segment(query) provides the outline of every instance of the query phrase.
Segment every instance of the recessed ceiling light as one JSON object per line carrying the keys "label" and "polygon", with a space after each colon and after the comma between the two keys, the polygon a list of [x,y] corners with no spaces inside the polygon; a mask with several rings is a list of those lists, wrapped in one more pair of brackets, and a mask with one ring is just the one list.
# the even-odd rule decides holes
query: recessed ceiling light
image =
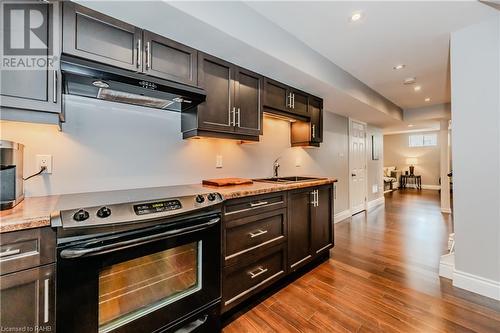
{"label": "recessed ceiling light", "polygon": [[414,92],[415,91],[417,92],[421,90],[421,86],[415,86],[414,88]]}
{"label": "recessed ceiling light", "polygon": [[410,78],[406,78],[404,81],[404,84],[407,85],[414,84],[416,82],[416,78],[414,77],[408,77]]}
{"label": "recessed ceiling light", "polygon": [[428,97],[424,99],[425,102],[429,102],[432,100],[430,99],[432,98]]}
{"label": "recessed ceiling light", "polygon": [[414,125],[413,124],[409,124],[408,127],[414,127]]}
{"label": "recessed ceiling light", "polygon": [[352,14],[350,18],[351,21],[354,22],[358,21],[362,18],[362,14],[360,12],[356,12]]}
{"label": "recessed ceiling light", "polygon": [[405,66],[404,64],[399,64],[393,67],[394,70],[400,70],[406,67]]}

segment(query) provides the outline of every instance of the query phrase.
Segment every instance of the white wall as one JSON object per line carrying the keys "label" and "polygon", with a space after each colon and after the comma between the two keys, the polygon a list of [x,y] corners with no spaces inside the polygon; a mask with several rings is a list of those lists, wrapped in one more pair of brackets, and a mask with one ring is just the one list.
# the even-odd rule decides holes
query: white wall
{"label": "white wall", "polygon": [[[272,162],[281,155],[281,175],[310,175],[339,177],[336,210],[347,210],[347,159],[347,118],[327,112],[324,116],[324,142],[320,148],[290,148],[290,125],[287,121],[265,118],[264,133],[259,143],[239,144],[235,141],[217,139],[183,140],[180,128],[180,114],[66,95],[66,121],[63,132],[59,132],[56,126],[9,122],[1,122],[1,138],[25,143],[25,176],[36,171],[35,154],[53,154],[53,174],[27,180],[25,188],[26,196],[34,196],[180,184],[199,183],[203,179],[217,177],[267,177],[272,175]],[[223,169],[214,168],[217,154],[223,155]],[[296,167],[297,162],[302,166]]]}
{"label": "white wall", "polygon": [[496,298],[500,300],[500,141],[500,14],[497,18],[466,28],[452,34],[451,43],[452,122],[454,201],[454,219],[456,238],[456,244],[454,285]]}

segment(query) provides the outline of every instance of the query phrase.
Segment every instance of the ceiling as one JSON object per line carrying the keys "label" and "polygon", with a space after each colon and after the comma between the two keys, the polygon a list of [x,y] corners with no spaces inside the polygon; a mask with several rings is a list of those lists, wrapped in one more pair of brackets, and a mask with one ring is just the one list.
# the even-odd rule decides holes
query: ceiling
{"label": "ceiling", "polygon": [[[450,102],[449,64],[449,47],[450,33],[498,14],[492,7],[475,1],[411,1],[329,2],[290,2],[286,1],[272,2],[247,2],[247,5],[303,42],[403,109],[422,107],[431,104]],[[416,77],[417,81],[415,85],[402,85],[406,77]],[[351,22],[350,17],[354,12],[359,12],[363,15],[359,21]],[[402,70],[394,70],[393,65],[406,64]],[[420,92],[413,91],[416,84],[422,87]],[[430,103],[423,100],[427,97],[431,97]]]}

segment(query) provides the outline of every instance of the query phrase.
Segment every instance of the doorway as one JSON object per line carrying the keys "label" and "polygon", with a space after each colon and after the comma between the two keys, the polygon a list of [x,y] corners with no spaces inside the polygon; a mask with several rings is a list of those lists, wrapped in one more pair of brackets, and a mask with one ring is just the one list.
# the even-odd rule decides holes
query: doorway
{"label": "doorway", "polygon": [[367,181],[366,177],[367,171],[366,140],[366,124],[361,122],[350,119],[349,122],[349,160],[350,182],[350,200],[351,214],[353,215],[365,210],[366,208],[367,185]]}

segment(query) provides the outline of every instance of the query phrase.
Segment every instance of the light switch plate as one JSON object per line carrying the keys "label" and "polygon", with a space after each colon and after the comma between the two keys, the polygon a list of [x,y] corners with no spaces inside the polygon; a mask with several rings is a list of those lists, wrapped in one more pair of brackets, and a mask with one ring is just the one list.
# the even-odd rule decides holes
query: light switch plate
{"label": "light switch plate", "polygon": [[222,155],[216,155],[216,168],[222,168],[223,166],[223,160]]}
{"label": "light switch plate", "polygon": [[44,165],[46,168],[46,170],[42,173],[47,174],[51,174],[52,172],[52,155],[36,155],[36,167],[37,173]]}
{"label": "light switch plate", "polygon": [[376,185],[372,185],[372,193],[377,193],[378,191],[378,185],[374,184]]}

